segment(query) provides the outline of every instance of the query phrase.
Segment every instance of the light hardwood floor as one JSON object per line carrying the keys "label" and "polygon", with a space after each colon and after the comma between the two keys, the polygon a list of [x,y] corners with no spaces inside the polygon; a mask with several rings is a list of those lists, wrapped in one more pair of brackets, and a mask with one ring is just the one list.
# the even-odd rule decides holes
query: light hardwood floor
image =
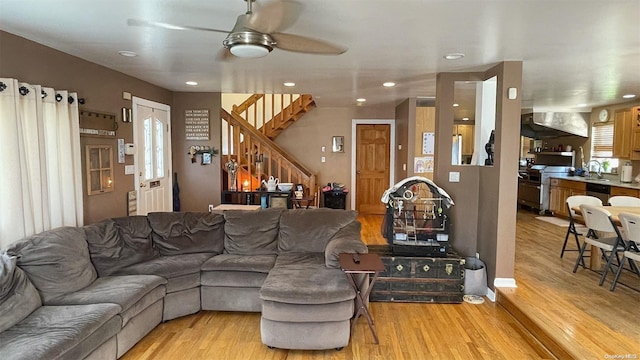
{"label": "light hardwood floor", "polygon": [[[353,334],[349,345],[340,351],[293,351],[267,348],[260,342],[260,313],[247,313],[203,311],[197,314],[173,320],[158,326],[122,358],[127,359],[335,359],[544,359],[551,358],[528,333],[537,327],[545,330],[537,336],[559,337],[555,351],[560,358],[603,359],[605,355],[622,354],[640,354],[640,331],[637,326],[640,309],[640,294],[621,285],[614,293],[597,286],[597,273],[580,269],[576,275],[570,272],[577,253],[567,253],[564,259],[558,259],[565,228],[538,221],[533,213],[519,212],[518,219],[516,258],[516,278],[519,288],[500,295],[505,307],[516,314],[527,330],[500,305],[487,301],[482,305],[462,304],[371,303],[371,310],[374,316],[381,345],[374,344],[365,320],[360,319]],[[363,239],[370,244],[386,244],[380,233],[382,216],[361,216]],[[632,283],[637,278],[626,276],[625,281]],[[516,311],[527,312],[523,316]]]}

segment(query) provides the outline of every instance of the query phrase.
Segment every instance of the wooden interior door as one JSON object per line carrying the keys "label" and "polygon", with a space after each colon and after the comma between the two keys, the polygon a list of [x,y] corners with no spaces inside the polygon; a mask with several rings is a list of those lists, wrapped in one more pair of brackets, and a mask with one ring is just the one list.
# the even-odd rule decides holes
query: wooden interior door
{"label": "wooden interior door", "polygon": [[358,124],[356,130],[356,210],[364,214],[385,214],[385,206],[380,200],[384,191],[389,188],[390,168],[390,125],[386,124]]}

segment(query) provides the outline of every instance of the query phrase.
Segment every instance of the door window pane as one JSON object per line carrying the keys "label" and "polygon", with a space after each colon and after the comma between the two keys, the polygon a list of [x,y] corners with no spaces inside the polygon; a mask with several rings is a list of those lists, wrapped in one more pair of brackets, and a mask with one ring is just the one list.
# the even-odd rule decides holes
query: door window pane
{"label": "door window pane", "polygon": [[151,119],[149,118],[144,120],[144,170],[145,180],[149,180],[153,178],[153,172],[152,145],[152,128]]}
{"label": "door window pane", "polygon": [[155,122],[155,136],[156,134],[155,142],[155,146],[156,154],[155,158],[156,162],[156,178],[164,178],[164,141],[163,132],[164,128],[163,124],[160,120],[156,119]]}

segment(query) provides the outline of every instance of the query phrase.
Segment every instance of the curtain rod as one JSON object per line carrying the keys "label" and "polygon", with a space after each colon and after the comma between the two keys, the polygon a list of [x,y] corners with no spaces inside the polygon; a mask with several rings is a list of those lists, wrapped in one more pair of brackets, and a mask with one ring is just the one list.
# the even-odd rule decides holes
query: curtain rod
{"label": "curtain rod", "polygon": [[[24,96],[28,94],[30,91],[27,87],[23,86],[22,85],[19,89],[19,93]],[[0,81],[0,92],[2,92],[8,87],[5,83]],[[56,101],[59,102],[63,100],[63,96],[62,95],[58,93],[55,97]],[[68,100],[69,104],[73,104],[74,100],[73,96],[68,96]],[[85,104],[85,99],[83,98],[78,98],[78,103],[81,104]],[[41,92],[41,97],[44,98],[48,95],[46,93],[43,89]]]}

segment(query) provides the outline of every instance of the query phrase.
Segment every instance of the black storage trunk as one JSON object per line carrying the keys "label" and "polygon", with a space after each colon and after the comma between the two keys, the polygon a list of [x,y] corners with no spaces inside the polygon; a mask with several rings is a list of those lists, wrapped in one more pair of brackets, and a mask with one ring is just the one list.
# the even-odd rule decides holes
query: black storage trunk
{"label": "black storage trunk", "polygon": [[391,246],[369,246],[369,252],[379,254],[385,266],[385,271],[380,273],[377,281],[374,285],[370,295],[370,301],[387,302],[455,303],[462,303],[464,293],[464,268],[465,260],[451,251],[444,257],[397,256],[391,253]]}

